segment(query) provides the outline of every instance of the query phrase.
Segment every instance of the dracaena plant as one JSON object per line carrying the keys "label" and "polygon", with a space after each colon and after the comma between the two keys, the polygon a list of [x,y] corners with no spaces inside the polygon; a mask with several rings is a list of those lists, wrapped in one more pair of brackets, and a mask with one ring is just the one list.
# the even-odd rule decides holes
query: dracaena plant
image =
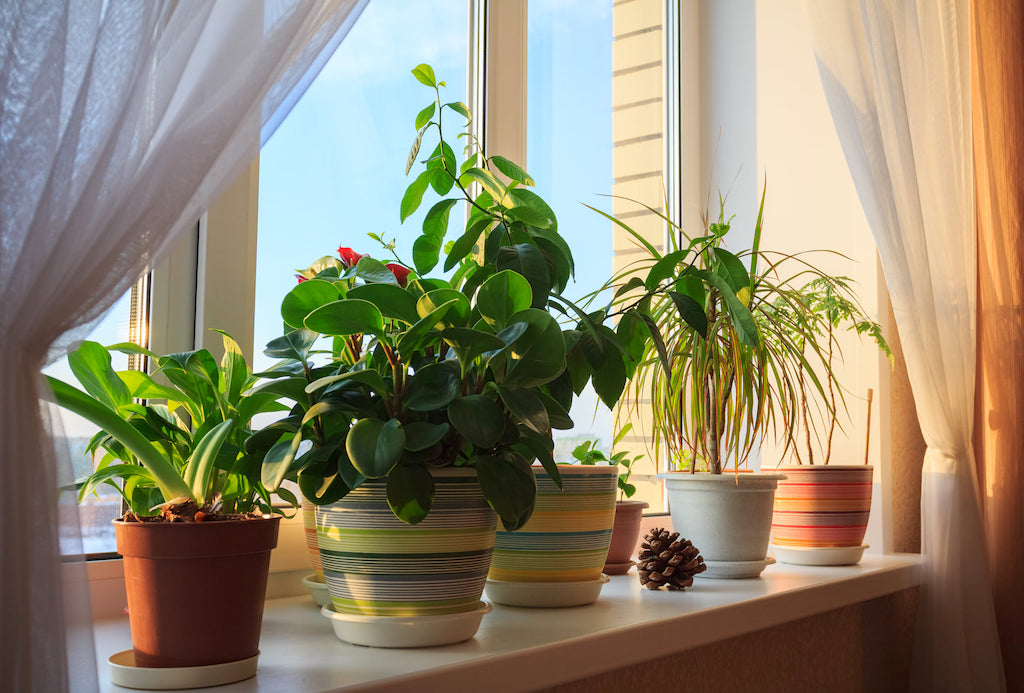
{"label": "dracaena plant", "polygon": [[692,239],[674,221],[661,215],[673,231],[670,250],[663,254],[625,224],[617,221],[647,252],[646,258],[616,277],[618,310],[643,320],[653,338],[647,343],[644,360],[629,387],[629,411],[642,399],[651,398],[655,450],[667,449],[670,455],[684,451],[704,462],[711,473],[720,473],[730,460],[739,466],[771,431],[790,447],[808,396],[814,396],[820,404],[816,414],[826,420],[834,419],[838,406],[833,394],[838,388],[831,352],[834,338],[826,326],[827,316],[818,310],[804,286],[824,283],[834,287],[842,286],[812,265],[804,256],[767,252],[760,248],[764,199],[763,195],[750,249],[733,252],[724,246],[730,227],[722,204],[717,221],[705,224],[704,233]]}
{"label": "dracaena plant", "polygon": [[[163,506],[175,506],[191,520],[215,512],[229,514],[284,512],[272,506],[270,494],[260,481],[260,460],[244,451],[243,446],[250,434],[249,423],[254,415],[281,409],[274,395],[249,392],[255,380],[235,340],[223,334],[224,356],[219,365],[207,349],[160,356],[130,343],[106,347],[87,340],[69,355],[69,364],[82,389],[48,376],[56,403],[90,421],[101,430],[88,443],[87,451],[99,459],[94,472],[78,482],[80,500],[104,483],[119,489],[132,513],[138,516],[152,515]],[[137,370],[115,371],[111,364],[111,350],[147,356],[156,367],[152,375]],[[295,497],[285,489],[278,490],[281,497],[295,505]]]}
{"label": "dracaena plant", "polygon": [[[571,250],[558,233],[555,213],[531,188],[534,181],[521,167],[499,156],[487,156],[470,133],[458,135],[467,142],[460,164],[442,126],[450,116],[468,124],[472,117],[463,103],[442,103],[441,88],[429,66],[419,65],[412,74],[433,91],[434,99],[415,119],[416,135],[406,171],[419,170],[400,200],[400,219],[405,222],[429,194],[442,198],[432,204],[413,243],[410,262],[401,261],[394,242],[369,234],[395,261],[389,265],[345,247],[299,272],[300,281],[281,302],[286,334],[268,344],[266,353],[280,361],[263,375],[270,380],[259,391],[278,394],[293,404],[290,415],[250,438],[248,450],[265,452],[264,483],[270,488],[294,472],[304,495],[317,505],[332,502],[370,479],[386,479],[388,503],[397,517],[413,525],[428,515],[434,491],[430,468],[452,466],[475,467],[482,492],[509,531],[522,526],[532,513],[536,491],[531,462],[538,459],[556,480],[560,476],[552,458],[551,428],[572,428],[568,407],[592,376],[593,363],[617,361],[616,377],[600,381],[602,397],[614,403],[624,388],[627,357],[614,332],[600,326],[603,315],[586,313],[561,296],[574,271]],[[467,218],[464,227],[447,240],[452,209]],[[449,278],[427,277],[443,259]],[[572,325],[564,330],[554,315],[572,314]],[[421,162],[418,157],[435,137],[438,143]]]}

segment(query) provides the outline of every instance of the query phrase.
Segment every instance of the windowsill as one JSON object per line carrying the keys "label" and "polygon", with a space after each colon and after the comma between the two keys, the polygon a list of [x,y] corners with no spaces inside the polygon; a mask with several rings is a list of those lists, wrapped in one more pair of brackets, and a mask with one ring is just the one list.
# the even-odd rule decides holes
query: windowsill
{"label": "windowsill", "polygon": [[[485,680],[490,691],[525,691],[563,683],[906,590],[918,584],[919,555],[868,556],[858,566],[818,568],[777,564],[768,568],[759,580],[700,580],[683,592],[651,592],[640,586],[635,574],[611,578],[594,605],[568,609],[522,609],[495,605],[473,640],[453,646],[413,650],[393,650],[358,647],[341,642],[307,596],[267,601],[264,617],[259,668],[257,677],[217,689],[226,693],[274,693],[312,691],[466,690]],[[101,691],[122,690],[109,684],[108,656],[132,647],[126,618],[96,622],[95,628]]]}

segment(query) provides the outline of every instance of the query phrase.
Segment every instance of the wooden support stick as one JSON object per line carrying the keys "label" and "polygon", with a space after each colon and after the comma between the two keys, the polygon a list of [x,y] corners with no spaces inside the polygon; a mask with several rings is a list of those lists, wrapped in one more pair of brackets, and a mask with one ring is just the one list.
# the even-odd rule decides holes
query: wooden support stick
{"label": "wooden support stick", "polygon": [[867,393],[867,408],[866,435],[864,461],[864,465],[868,465],[870,444],[871,418],[871,412],[873,397],[873,389],[868,388]]}

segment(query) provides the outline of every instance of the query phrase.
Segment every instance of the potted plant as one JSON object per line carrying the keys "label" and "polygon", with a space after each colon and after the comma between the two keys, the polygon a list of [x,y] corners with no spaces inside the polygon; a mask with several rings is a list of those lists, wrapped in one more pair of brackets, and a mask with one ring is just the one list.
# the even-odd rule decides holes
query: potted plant
{"label": "potted plant", "polygon": [[[439,644],[473,636],[484,610],[479,601],[490,564],[497,518],[508,532],[524,526],[534,509],[538,491],[531,462],[536,459],[557,486],[563,482],[552,457],[551,429],[573,426],[567,413],[576,387],[567,370],[567,356],[584,338],[579,330],[563,329],[548,310],[580,310],[560,296],[573,272],[572,253],[558,233],[554,212],[532,190],[531,176],[506,158],[486,155],[471,135],[460,165],[442,129],[443,117],[472,118],[464,103],[444,103],[431,67],[420,64],[412,73],[435,97],[416,117],[416,137],[406,170],[413,170],[426,137],[438,142],[402,198],[400,216],[403,221],[418,208],[429,188],[442,197],[428,211],[408,262],[397,254],[395,242],[369,234],[395,261],[387,264],[347,247],[300,272],[299,282],[281,302],[287,333],[269,344],[265,353],[279,360],[259,390],[291,401],[289,416],[252,436],[247,449],[262,451],[269,479],[296,473],[303,496],[317,506],[316,522],[325,577],[333,602],[325,609],[341,638],[364,644],[395,645],[394,633],[378,638],[391,619],[417,619],[421,627],[402,644]],[[454,241],[445,242],[451,212],[461,201],[469,208],[465,228]],[[594,327],[587,343],[609,353],[608,335]],[[606,396],[617,397],[626,382],[622,381],[603,386]],[[441,262],[443,248],[446,278],[426,276]],[[431,619],[445,621],[445,629],[430,627]]]}
{"label": "potted plant", "polygon": [[[281,510],[272,506],[270,494],[262,482],[259,460],[243,450],[252,416],[279,408],[274,396],[247,392],[255,380],[234,340],[224,334],[224,356],[219,365],[207,349],[161,356],[127,343],[108,348],[88,340],[68,355],[71,369],[84,390],[48,377],[56,403],[100,427],[87,449],[100,459],[94,472],[78,484],[81,499],[104,483],[119,489],[129,509],[115,524],[118,552],[123,555],[129,617],[134,649],[133,666],[144,668],[231,666],[213,671],[214,676],[244,678],[255,672],[270,553],[276,544]],[[139,371],[115,372],[111,366],[111,350],[146,355],[156,367],[152,375]],[[280,497],[295,504],[295,498],[285,489],[278,489]],[[188,615],[203,614],[202,625]]]}
{"label": "potted plant", "polygon": [[574,458],[584,465],[591,465],[602,462],[621,468],[617,481],[619,496],[615,506],[614,524],[607,557],[603,568],[605,575],[624,574],[634,565],[632,558],[636,553],[643,510],[650,506],[646,501],[635,501],[629,500],[636,492],[636,488],[630,481],[634,466],[644,455],[637,455],[631,458],[626,451],[614,452],[614,448],[633,427],[628,422],[618,433],[612,443],[612,454],[608,457],[596,447],[596,441],[586,441],[577,446],[572,453]]}
{"label": "potted plant", "polygon": [[[825,276],[801,257],[761,251],[762,213],[757,217],[751,248],[734,254],[724,246],[731,225],[725,217],[723,203],[717,222],[707,223],[700,237],[689,238],[667,217],[675,244],[664,255],[619,221],[649,253],[642,265],[628,270],[618,277],[619,306],[626,315],[635,314],[650,330],[652,341],[628,393],[633,406],[649,391],[653,410],[655,450],[666,449],[673,456],[689,450],[692,463],[689,472],[664,473],[674,529],[698,546],[707,564],[706,577],[756,577],[772,559],[766,558],[775,486],[784,475],[740,470],[769,430],[792,430],[797,418],[801,372],[808,388],[824,393],[823,382],[834,378],[814,313],[797,287],[809,277]],[[706,465],[711,474],[695,474],[698,465]],[[797,344],[792,335],[804,335]]]}
{"label": "potted plant", "polygon": [[[873,467],[867,464],[867,448],[863,464],[830,465],[833,437],[841,411],[847,411],[843,392],[831,378],[827,379],[826,396],[830,406],[823,408],[814,406],[812,393],[808,391],[804,369],[800,367],[798,381],[800,415],[797,428],[784,429],[788,447],[797,464],[778,467],[788,477],[780,482],[776,494],[772,525],[774,555],[783,562],[812,565],[842,565],[859,562],[866,546],[863,541],[870,512],[873,481]],[[858,302],[850,278],[822,276],[814,279],[801,289],[804,303],[820,319],[807,326],[818,330],[816,337],[827,343],[826,358],[830,367],[838,350],[835,332],[841,328],[869,336],[891,361],[892,354],[878,324],[868,318]],[[797,333],[794,338],[799,345],[808,336]],[[867,428],[870,432],[870,389]],[[816,458],[814,452],[819,445],[823,453]],[[797,440],[801,431],[803,440]]]}

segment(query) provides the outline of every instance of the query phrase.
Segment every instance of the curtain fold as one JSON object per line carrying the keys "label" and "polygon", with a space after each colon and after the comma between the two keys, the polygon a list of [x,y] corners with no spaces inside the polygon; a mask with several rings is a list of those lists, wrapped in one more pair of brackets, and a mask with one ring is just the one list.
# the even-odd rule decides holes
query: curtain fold
{"label": "curtain fold", "polygon": [[921,507],[923,579],[913,665],[914,689],[930,691],[996,691],[1005,689],[979,505],[972,446],[975,365],[976,259],[973,193],[968,0],[848,0],[827,3],[806,1],[822,83],[850,170],[878,248],[903,347],[927,451],[924,460]]}
{"label": "curtain fold", "polygon": [[45,394],[38,370],[83,335],[249,163],[340,43],[368,0],[266,0],[259,2],[188,0],[18,0],[0,3],[0,335],[0,433],[3,443],[0,471],[0,691],[95,690],[96,676],[84,566],[66,557],[82,545],[69,495],[54,490],[72,476],[67,459],[60,464],[38,403]]}

